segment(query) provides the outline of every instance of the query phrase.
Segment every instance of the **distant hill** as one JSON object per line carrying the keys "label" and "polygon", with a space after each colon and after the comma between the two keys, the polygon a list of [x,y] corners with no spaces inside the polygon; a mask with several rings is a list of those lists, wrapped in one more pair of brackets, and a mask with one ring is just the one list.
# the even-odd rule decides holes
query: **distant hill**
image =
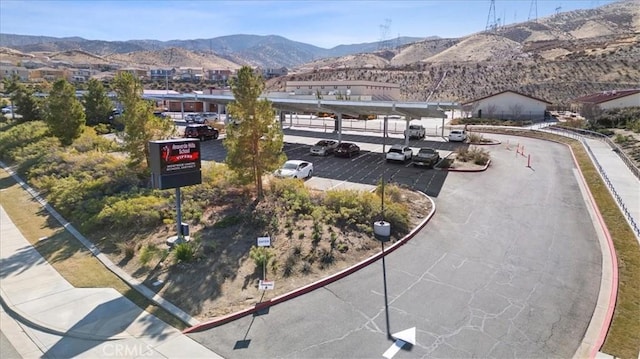
{"label": "distant hill", "polygon": [[300,65],[291,75],[268,82],[270,90],[283,90],[286,80],[370,80],[400,83],[404,100],[423,101],[433,92],[431,100],[454,101],[462,102],[508,89],[516,90],[557,103],[562,103],[578,96],[598,91],[640,87],[640,7],[637,0],[625,0],[592,9],[567,12],[532,21],[510,25],[487,32],[482,32],[455,39],[428,39],[396,48],[383,56],[386,61],[372,59],[380,52],[324,59]]}
{"label": "distant hill", "polygon": [[292,67],[321,58],[347,55],[372,51],[384,46],[399,46],[423,39],[412,37],[400,37],[392,41],[337,46],[331,49],[327,49],[304,43],[293,41],[280,36],[270,35],[265,36],[253,35],[232,35],[206,39],[159,41],[153,40],[106,41],[84,39],[79,37],[59,38],[50,37],[7,34],[0,34],[0,46],[17,50],[25,53],[36,52],[58,52],[76,50],[88,52],[101,56],[107,56],[137,52],[150,52],[173,48],[179,48],[202,54],[213,54],[218,57],[224,58],[239,65],[246,64],[267,68]]}

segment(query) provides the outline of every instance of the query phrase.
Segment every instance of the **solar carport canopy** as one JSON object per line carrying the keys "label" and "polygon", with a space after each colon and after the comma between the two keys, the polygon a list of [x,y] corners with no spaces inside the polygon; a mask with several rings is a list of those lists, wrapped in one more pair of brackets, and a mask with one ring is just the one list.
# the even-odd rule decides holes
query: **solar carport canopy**
{"label": "solar carport canopy", "polygon": [[[313,99],[299,99],[283,97],[267,96],[260,97],[268,99],[276,109],[287,112],[308,113],[324,112],[328,113],[343,114],[356,117],[360,115],[399,115],[408,118],[419,118],[423,117],[440,118],[446,117],[443,111],[456,107],[456,103],[399,102],[395,101],[356,101]],[[175,94],[159,95],[144,95],[145,98],[159,100],[188,101],[199,101],[223,104],[227,104],[234,101],[234,97],[230,95],[207,95],[185,94]]]}

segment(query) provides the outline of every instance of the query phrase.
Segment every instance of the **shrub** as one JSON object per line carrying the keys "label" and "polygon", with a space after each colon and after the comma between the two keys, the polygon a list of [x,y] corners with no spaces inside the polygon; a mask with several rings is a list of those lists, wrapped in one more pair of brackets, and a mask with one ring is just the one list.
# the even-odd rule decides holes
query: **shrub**
{"label": "shrub", "polygon": [[240,224],[244,216],[237,214],[233,214],[224,217],[213,225],[213,228],[227,228],[234,225]]}
{"label": "shrub", "polygon": [[136,245],[134,241],[126,241],[124,242],[120,242],[116,245],[119,251],[124,254],[125,259],[130,259],[134,256],[136,247]]}
{"label": "shrub", "polygon": [[379,199],[375,194],[368,192],[360,192],[352,190],[332,190],[325,193],[324,204],[328,210],[333,212],[335,220],[344,224],[354,226],[359,223],[370,223],[372,217],[379,205]]}
{"label": "shrub", "polygon": [[190,242],[182,242],[175,245],[175,258],[176,262],[187,262],[192,261],[195,257],[195,245]]}
{"label": "shrub", "polygon": [[261,267],[265,266],[274,255],[271,249],[267,247],[252,246],[249,254],[251,259],[253,260],[257,267]]}
{"label": "shrub", "polygon": [[113,228],[116,227],[121,229],[134,228],[143,228],[161,224],[162,222],[162,207],[168,207],[167,200],[150,195],[144,195],[139,197],[123,198],[114,197],[97,215],[95,219],[95,224]]}
{"label": "shrub", "polygon": [[[385,204],[387,201],[394,202],[399,202],[403,200],[402,192],[400,187],[394,184],[389,183],[385,183],[384,190],[385,200]],[[382,196],[382,184],[380,180],[377,186],[375,192],[378,196]]]}
{"label": "shrub", "polygon": [[275,179],[270,182],[270,194],[276,202],[282,205],[282,208],[295,214],[303,215],[312,213],[313,207],[310,194],[303,182],[296,179],[290,179]]}

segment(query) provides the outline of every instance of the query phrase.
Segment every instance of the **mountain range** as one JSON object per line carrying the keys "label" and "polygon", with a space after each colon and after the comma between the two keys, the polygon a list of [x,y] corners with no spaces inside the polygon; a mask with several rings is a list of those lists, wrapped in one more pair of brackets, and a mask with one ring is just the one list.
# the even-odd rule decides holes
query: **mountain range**
{"label": "mountain range", "polygon": [[77,37],[65,38],[0,34],[0,60],[17,62],[29,58],[41,58],[69,63],[113,63],[123,66],[158,67],[201,66],[207,68],[224,68],[235,69],[245,64],[267,68],[288,67],[290,75],[268,81],[269,90],[283,91],[287,80],[364,80],[400,83],[403,100],[413,101],[434,100],[462,102],[508,89],[518,91],[556,103],[566,103],[573,98],[598,91],[640,87],[640,7],[637,0],[623,0],[592,9],[560,13],[541,19],[504,26],[458,38],[400,38],[384,42],[344,45],[326,49],[276,36],[234,35],[208,39],[162,41],[138,40],[115,42],[88,40]]}

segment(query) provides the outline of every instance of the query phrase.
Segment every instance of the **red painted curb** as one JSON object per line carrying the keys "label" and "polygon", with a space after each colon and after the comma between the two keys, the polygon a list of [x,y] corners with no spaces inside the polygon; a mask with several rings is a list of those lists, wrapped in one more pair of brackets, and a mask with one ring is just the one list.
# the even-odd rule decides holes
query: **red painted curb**
{"label": "red painted curb", "polygon": [[[216,327],[229,322],[259,311],[265,308],[281,303],[325,286],[349,275],[377,261],[383,256],[383,252],[378,253],[354,265],[326,278],[324,278],[308,285],[274,298],[268,301],[256,304],[256,306],[247,309],[205,322],[183,330],[184,334],[192,333]],[[434,201],[424,193],[420,192],[432,202],[432,211],[413,230],[404,237],[389,247],[384,250],[384,255],[387,255],[406,243],[416,235],[429,221],[433,216],[436,210]]]}

